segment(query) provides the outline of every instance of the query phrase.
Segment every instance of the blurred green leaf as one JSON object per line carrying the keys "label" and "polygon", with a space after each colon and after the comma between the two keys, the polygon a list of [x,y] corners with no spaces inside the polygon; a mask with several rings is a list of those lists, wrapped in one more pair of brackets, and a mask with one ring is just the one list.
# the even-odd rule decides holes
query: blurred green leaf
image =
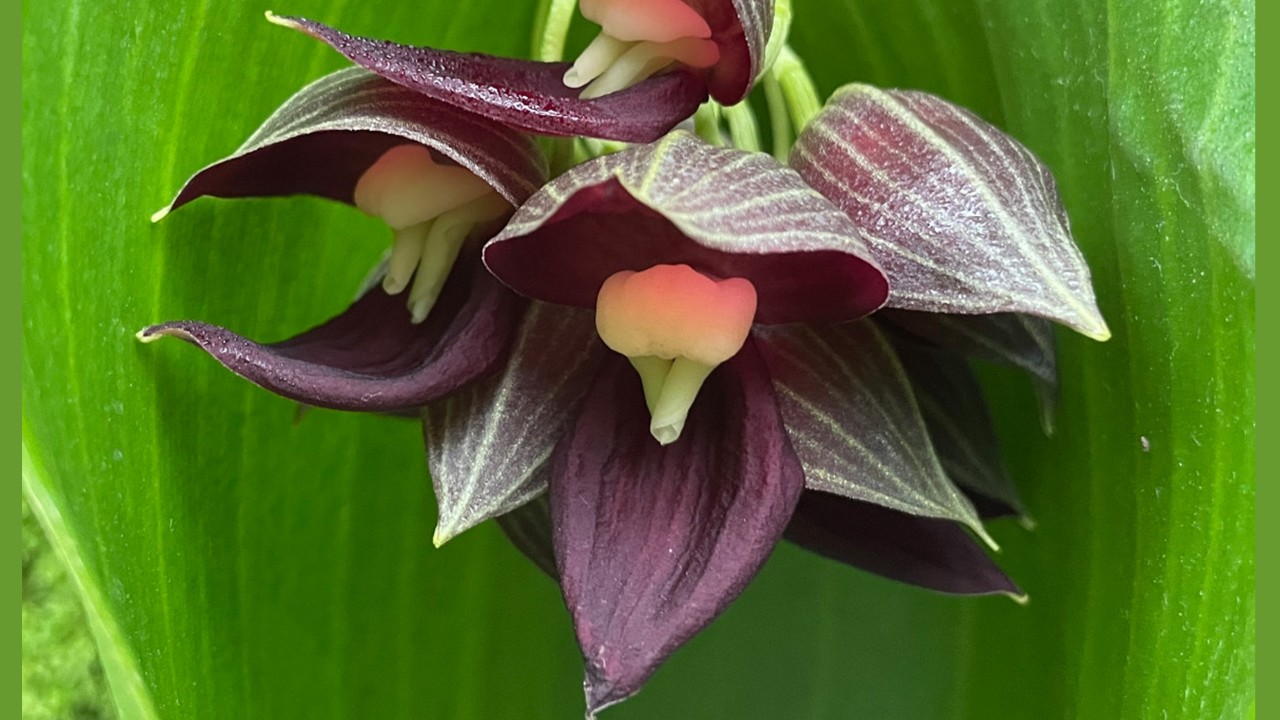
{"label": "blurred green leaf", "polygon": [[[342,64],[330,50],[261,21],[262,7],[244,3],[70,3],[23,4],[24,482],[29,499],[80,588],[123,717],[182,717],[572,717],[581,711],[579,661],[557,590],[488,526],[431,550],[434,512],[416,423],[317,411],[294,423],[294,406],[233,378],[211,360],[176,342],[141,348],[131,335],[146,323],[175,318],[203,318],[264,339],[278,339],[338,312],[387,242],[385,229],[350,210],[311,199],[197,203],[154,227],[146,221],[189,173],[230,151],[293,90]],[[611,717],[1241,717],[1251,708],[1253,675],[1253,96],[1253,3],[1239,1],[1053,0],[796,0],[793,42],[825,93],[850,80],[936,91],[1008,129],[1054,168],[1115,338],[1103,346],[1063,332],[1059,433],[1045,440],[1026,381],[1010,373],[987,373],[1008,458],[1039,529],[994,526],[1006,567],[1032,597],[1027,608],[1000,599],[956,600],[894,585],[784,547],[731,611],[660,671],[647,690]],[[527,56],[535,2],[299,3],[273,9],[311,16],[359,33],[453,48]]]}

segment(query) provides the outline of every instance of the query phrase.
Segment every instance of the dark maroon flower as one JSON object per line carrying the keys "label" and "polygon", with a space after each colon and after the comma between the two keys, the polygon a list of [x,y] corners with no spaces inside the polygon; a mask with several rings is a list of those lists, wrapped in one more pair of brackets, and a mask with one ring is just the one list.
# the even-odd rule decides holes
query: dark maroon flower
{"label": "dark maroon flower", "polygon": [[[500,517],[513,539],[546,569],[555,569],[584,654],[589,714],[636,693],[663,660],[736,598],[784,535],[825,555],[904,581],[955,593],[1020,593],[961,527],[986,537],[974,506],[951,481],[934,453],[908,378],[886,335],[862,318],[892,296],[886,278],[849,217],[768,156],[709,146],[683,132],[659,142],[593,160],[544,185],[485,247],[484,262],[508,286],[536,300],[503,373],[426,408],[425,433],[441,507],[438,543],[489,517]],[[550,505],[527,504],[546,488]]]}
{"label": "dark maroon flower", "polygon": [[583,0],[583,15],[602,26],[600,35],[575,63],[530,61],[445,51],[353,36],[309,19],[267,14],[272,22],[304,32],[332,46],[354,63],[428,97],[524,131],[555,136],[583,136],[631,142],[653,141],[691,115],[709,94],[724,104],[735,104],[746,95],[762,66],[773,19],[772,2],[765,0]]}
{"label": "dark maroon flower", "polygon": [[342,409],[392,411],[418,407],[495,371],[510,344],[527,303],[495,282],[479,262],[478,244],[546,179],[545,161],[531,138],[425,97],[354,67],[314,82],[287,101],[236,153],[197,172],[156,219],[200,196],[239,197],[313,194],[351,204],[388,222],[396,236],[380,288],[370,289],[343,314],[292,339],[259,345],[222,328],[194,321],[169,322],[143,329],[138,336],[146,342],[169,334],[193,342],[234,372],[281,395],[312,405]]}

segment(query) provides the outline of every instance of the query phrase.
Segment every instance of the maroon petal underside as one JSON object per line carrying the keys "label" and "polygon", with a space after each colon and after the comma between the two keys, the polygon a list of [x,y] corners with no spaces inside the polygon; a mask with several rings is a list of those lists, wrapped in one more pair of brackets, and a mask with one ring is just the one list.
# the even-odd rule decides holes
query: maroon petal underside
{"label": "maroon petal underside", "polygon": [[272,16],[273,20],[325,42],[356,64],[417,93],[518,130],[552,136],[583,136],[630,142],[652,142],[691,115],[707,97],[706,81],[698,74],[686,69],[663,73],[623,91],[592,100],[578,99],[579,90],[567,87],[561,80],[571,64],[540,62],[439,50],[353,36],[306,18]]}
{"label": "maroon petal underside", "polygon": [[195,321],[169,322],[145,328],[138,336],[145,341],[161,336],[176,336],[195,344],[234,373],[280,395],[313,406],[360,411],[396,411],[422,406],[494,371],[506,353],[527,303],[497,283],[476,259],[476,253],[464,251],[426,322],[414,326],[402,296],[389,296],[380,287],[368,291],[350,309],[326,323],[293,338],[275,344],[259,344],[217,326]]}
{"label": "maroon petal underside", "polygon": [[805,491],[786,533],[786,539],[822,556],[901,582],[946,593],[967,595],[1006,594],[1021,596],[1021,591],[959,524],[948,521],[909,515],[876,505],[815,491]]}
{"label": "maroon petal underside", "polygon": [[[497,523],[512,544],[541,570],[554,580],[558,579],[555,558],[550,505],[548,496],[544,493],[517,508],[495,518]],[[544,466],[541,471],[545,475],[548,466]]]}
{"label": "maroon petal underside", "polygon": [[1052,323],[1042,318],[1016,313],[1002,313],[987,315],[952,315],[899,310],[883,310],[875,316],[884,326],[904,332],[912,338],[929,346],[954,351],[981,360],[1022,370],[1030,377],[1039,404],[1042,426],[1046,434],[1052,434],[1059,389],[1056,360],[1056,347]]}
{"label": "maroon petal underside", "polygon": [[579,309],[535,303],[525,314],[501,371],[425,407],[423,414],[424,437],[439,511],[435,540],[438,545],[490,518],[507,512],[544,493],[548,485],[546,467],[553,450],[573,418],[578,403],[587,390],[605,350],[597,334],[592,313]]}
{"label": "maroon petal underside", "polygon": [[623,270],[641,271],[658,264],[686,264],[703,273],[721,278],[738,277],[752,281],[758,296],[757,323],[836,322],[858,318],[880,307],[888,296],[887,279],[868,253],[847,216],[768,155],[712,146],[681,130],[652,145],[635,147],[585,163],[551,181],[518,210],[506,227],[485,247],[484,260],[492,272],[519,293],[544,301],[594,308],[600,286],[611,274]]}
{"label": "maroon petal underside", "polygon": [[1063,323],[1092,338],[1103,340],[1111,335],[1097,307],[1087,265],[1070,234],[1068,218],[1049,170],[1025,147],[965,109],[928,94],[851,85],[837,91],[797,138],[789,161],[812,186],[850,214],[890,278],[893,288],[888,307],[952,314],[1026,313]]}
{"label": "maroon petal underside", "polygon": [[543,183],[547,174],[546,160],[531,137],[422,96],[358,68],[348,68],[315,81],[287,100],[233,155],[205,167],[190,178],[169,206],[172,210],[205,195],[227,198],[280,196],[310,194],[352,204],[357,180],[381,155],[393,146],[414,142],[430,148],[439,161],[462,165],[486,181],[513,205],[519,205]]}
{"label": "maroon petal underside", "polygon": [[732,105],[744,98],[762,69],[766,47],[772,28],[774,13],[772,0],[688,0],[688,4],[707,21],[712,30],[712,39],[720,49],[721,58],[710,70],[708,81],[710,94],[723,105]]}
{"label": "maroon petal underside", "polygon": [[963,490],[984,520],[1013,516],[1026,516],[1025,507],[1013,482],[1005,469],[997,434],[981,386],[964,357],[953,353],[925,349],[905,342],[895,342],[899,357],[909,379],[938,458],[947,476]]}
{"label": "maroon petal underside", "polygon": [[749,339],[742,352],[713,372],[696,399],[680,439],[664,448],[649,435],[649,420],[638,376],[622,356],[607,356],[574,426],[553,454],[550,483],[556,557],[564,595],[586,663],[588,714],[632,696],[670,654],[719,614],[751,581],[779,540],[803,488],[803,473],[783,427],[763,361]]}

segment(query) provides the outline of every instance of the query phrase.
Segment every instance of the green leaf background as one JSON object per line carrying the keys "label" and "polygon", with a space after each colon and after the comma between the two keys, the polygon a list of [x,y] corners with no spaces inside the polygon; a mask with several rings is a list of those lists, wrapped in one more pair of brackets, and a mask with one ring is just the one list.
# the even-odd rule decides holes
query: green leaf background
{"label": "green leaf background", "polygon": [[[580,666],[559,593],[488,525],[432,550],[433,503],[415,423],[319,411],[296,418],[293,405],[240,381],[181,342],[140,347],[132,333],[151,321],[199,317],[266,339],[281,338],[341,310],[387,241],[384,229],[353,211],[311,199],[197,203],[154,227],[146,220],[192,171],[230,151],[293,90],[342,64],[330,50],[261,21],[262,6],[240,1],[23,3],[23,474],[25,495],[80,595],[122,718],[573,717],[581,713]],[[1254,625],[1254,4],[1241,0],[796,0],[793,42],[824,93],[849,80],[935,91],[1002,125],[1054,169],[1115,337],[1103,346],[1062,332],[1063,397],[1056,436],[1041,437],[1027,381],[1009,372],[986,371],[1007,455],[1039,528],[995,525],[1005,566],[1031,595],[1031,604],[941,597],[898,586],[783,547],[740,601],[661,670],[643,693],[609,717],[863,717],[1243,718],[1252,708]],[[335,3],[304,0],[274,10],[313,16],[359,33],[452,48],[527,56],[536,3],[501,0]]]}

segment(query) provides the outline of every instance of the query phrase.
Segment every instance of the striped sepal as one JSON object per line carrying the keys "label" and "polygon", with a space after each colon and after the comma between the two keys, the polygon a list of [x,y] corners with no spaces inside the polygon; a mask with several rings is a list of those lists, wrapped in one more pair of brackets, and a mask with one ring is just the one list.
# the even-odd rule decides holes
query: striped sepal
{"label": "striped sepal", "polygon": [[987,540],[978,513],[961,491],[947,478],[934,451],[908,379],[887,338],[868,321],[821,328],[804,327],[756,328],[756,338],[770,368],[779,404],[791,441],[804,467],[807,488],[875,504],[910,514],[962,522]]}
{"label": "striped sepal", "polygon": [[585,390],[603,353],[590,312],[535,303],[526,315],[503,373],[486,381],[474,384],[425,408],[424,435],[440,514],[434,539],[437,545],[488,519],[512,511],[546,490],[546,473],[542,469],[572,416],[572,410]]}
{"label": "striped sepal", "polygon": [[1095,339],[1104,340],[1111,335],[1096,305],[1088,268],[1070,234],[1068,220],[1049,170],[1023,146],[963,108],[926,93],[884,90],[851,84],[837,91],[800,135],[789,162],[813,186],[849,213],[893,283],[889,307],[942,313],[973,314],[1020,312],[1052,319]]}

